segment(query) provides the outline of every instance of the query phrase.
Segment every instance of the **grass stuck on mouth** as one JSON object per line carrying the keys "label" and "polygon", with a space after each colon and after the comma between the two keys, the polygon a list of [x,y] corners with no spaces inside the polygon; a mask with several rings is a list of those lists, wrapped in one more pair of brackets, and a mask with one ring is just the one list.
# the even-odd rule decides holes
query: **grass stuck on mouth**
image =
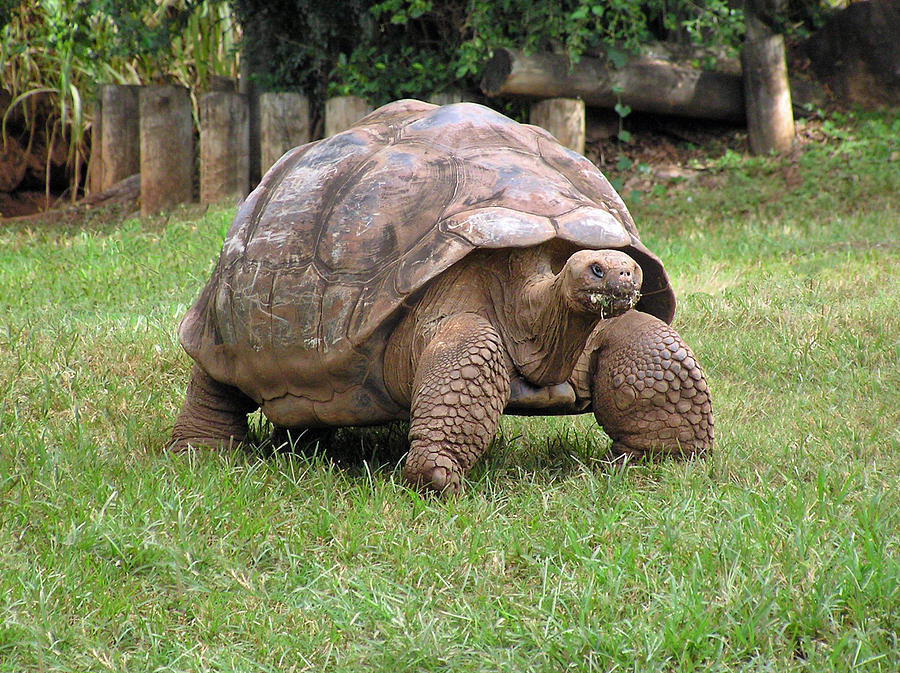
{"label": "grass stuck on mouth", "polygon": [[900,366],[900,164],[892,158],[900,125],[889,115],[857,115],[843,119],[841,132],[786,159],[725,157],[710,168],[715,184],[664,183],[630,206],[645,244],[664,260],[680,302],[674,324],[703,364],[712,392],[718,438],[708,460],[641,464],[625,469],[606,461],[609,442],[590,416],[506,418],[489,454],[470,474],[463,497],[443,503],[406,489],[398,467],[406,443],[396,428],[339,431],[330,441],[332,451],[274,453],[266,449],[173,457],[163,451],[188,380],[189,364],[175,337],[175,325],[209,277],[233,210],[180,210],[162,218],[76,226],[10,226],[0,235],[0,671],[558,671],[893,671],[900,658]]}

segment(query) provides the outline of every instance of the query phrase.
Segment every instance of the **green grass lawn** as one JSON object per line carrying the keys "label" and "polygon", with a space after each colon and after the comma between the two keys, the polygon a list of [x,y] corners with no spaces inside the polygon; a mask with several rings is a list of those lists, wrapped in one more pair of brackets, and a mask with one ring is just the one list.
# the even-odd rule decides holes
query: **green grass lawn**
{"label": "green grass lawn", "polygon": [[208,277],[233,210],[175,212],[171,217],[64,228],[48,225],[0,229],[0,671],[561,671],[896,671],[900,661],[900,191],[899,122],[887,115],[862,115],[826,122],[827,142],[807,145],[787,161],[724,155],[695,183],[667,184],[631,206],[645,242],[665,259],[680,300],[675,324],[705,366],[713,394],[717,435],[715,454],[706,461],[615,467],[603,461],[609,441],[588,417],[504,419],[501,435],[454,502],[423,498],[402,485],[394,433],[347,433],[339,440],[357,457],[346,465],[319,455],[269,455],[263,450],[173,458],[162,451],[185,388],[190,364],[174,338],[175,325]]}

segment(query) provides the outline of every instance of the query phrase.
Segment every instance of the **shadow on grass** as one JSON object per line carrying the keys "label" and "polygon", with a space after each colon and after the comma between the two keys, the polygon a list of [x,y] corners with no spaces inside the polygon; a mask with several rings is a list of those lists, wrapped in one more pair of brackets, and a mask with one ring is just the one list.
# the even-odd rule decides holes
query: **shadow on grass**
{"label": "shadow on grass", "polygon": [[293,455],[311,460],[322,457],[350,477],[364,477],[372,471],[394,471],[402,462],[408,449],[408,423],[399,422],[380,426],[292,430],[276,427],[257,412],[251,416],[247,448],[249,453],[267,459],[280,454]]}
{"label": "shadow on grass", "polygon": [[[258,412],[250,416],[250,433],[246,447],[247,454],[267,460],[279,455],[295,456],[311,461],[322,460],[342,472],[348,479],[369,479],[373,473],[390,474],[400,470],[409,447],[408,438],[409,422],[396,422],[379,426],[292,430],[277,428]],[[499,479],[513,478],[541,482],[558,482],[582,473],[586,470],[602,475],[622,468],[622,460],[610,453],[610,441],[601,433],[584,433],[570,427],[556,429],[547,434],[511,434],[501,427],[485,454],[475,465],[466,477],[470,483]]]}

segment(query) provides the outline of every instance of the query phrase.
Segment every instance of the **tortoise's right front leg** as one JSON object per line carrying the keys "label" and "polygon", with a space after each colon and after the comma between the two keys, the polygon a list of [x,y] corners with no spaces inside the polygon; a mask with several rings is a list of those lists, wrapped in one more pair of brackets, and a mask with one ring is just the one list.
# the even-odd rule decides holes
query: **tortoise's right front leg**
{"label": "tortoise's right front leg", "polygon": [[247,415],[259,406],[236,388],[215,381],[195,363],[192,370],[183,406],[175,422],[172,437],[167,447],[171,451],[179,452],[187,450],[189,446],[217,448],[226,448],[244,441],[249,430],[248,426]]}
{"label": "tortoise's right front leg", "polygon": [[486,450],[496,431],[500,417],[509,397],[510,377],[505,361],[501,337],[486,319],[471,313],[465,313],[446,319],[421,353],[415,371],[411,404],[410,448],[404,470],[404,477],[414,485],[445,494],[456,494],[460,490],[463,476]]}

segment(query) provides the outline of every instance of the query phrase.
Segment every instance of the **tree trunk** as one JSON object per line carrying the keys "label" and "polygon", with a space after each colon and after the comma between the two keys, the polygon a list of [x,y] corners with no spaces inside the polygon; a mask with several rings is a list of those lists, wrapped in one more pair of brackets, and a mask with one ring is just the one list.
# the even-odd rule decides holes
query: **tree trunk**
{"label": "tree trunk", "polygon": [[281,93],[264,93],[259,98],[260,138],[260,169],[264,174],[287,151],[295,147],[308,143],[310,139],[310,125],[309,102],[306,96],[296,93],[285,92]]}
{"label": "tree trunk", "polygon": [[200,102],[200,203],[212,203],[229,199],[236,201],[247,195],[249,187],[249,115],[247,98],[242,94],[221,91],[204,94]]}
{"label": "tree trunk", "polygon": [[144,215],[192,200],[193,189],[192,182],[194,160],[193,147],[193,124],[191,102],[187,89],[179,86],[156,86],[142,88],[140,96],[140,134],[141,211]]}
{"label": "tree trunk", "polygon": [[646,56],[630,57],[621,69],[609,70],[603,60],[583,57],[575,64],[570,64],[565,56],[547,53],[529,54],[509,49],[495,49],[493,58],[485,65],[482,89],[488,96],[517,95],[544,98],[562,97],[582,99],[588,105],[613,108],[620,101],[636,110],[701,118],[739,121],[744,119],[744,100],[740,77],[732,74],[706,71],[678,65]]}
{"label": "tree trunk", "polygon": [[564,98],[552,98],[533,103],[530,110],[530,123],[542,127],[552,135],[564,146],[580,154],[584,154],[585,144],[585,105],[583,100]]}
{"label": "tree trunk", "polygon": [[325,104],[325,137],[330,136],[350,128],[356,122],[370,112],[371,108],[365,100],[356,96],[342,96],[328,99]]}
{"label": "tree trunk", "polygon": [[772,151],[784,152],[790,149],[794,135],[794,128],[790,88],[788,80],[783,37],[775,34],[756,16],[751,13],[748,3],[745,40],[742,53],[742,65],[746,106],[746,115],[751,151],[755,154],[765,154]]}

